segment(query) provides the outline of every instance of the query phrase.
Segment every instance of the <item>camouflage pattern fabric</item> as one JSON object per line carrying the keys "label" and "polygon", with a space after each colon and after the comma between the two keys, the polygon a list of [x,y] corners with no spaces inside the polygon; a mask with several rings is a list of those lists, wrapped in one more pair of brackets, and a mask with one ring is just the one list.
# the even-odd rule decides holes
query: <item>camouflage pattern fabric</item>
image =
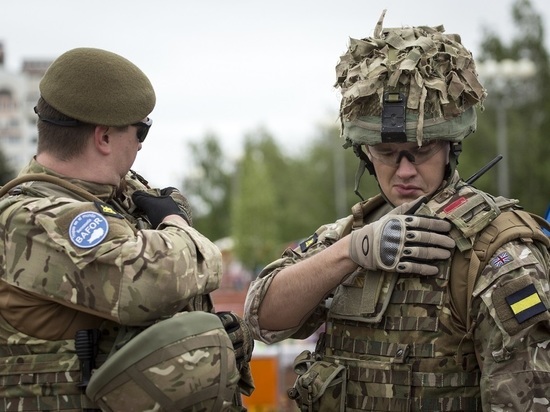
{"label": "camouflage pattern fabric", "polygon": [[[173,314],[185,308],[193,297],[211,292],[219,287],[221,279],[221,253],[217,247],[193,228],[175,223],[163,223],[158,230],[138,230],[128,222],[137,218],[129,219],[125,212],[110,206],[109,202],[114,194],[114,187],[81,182],[82,186],[106,202],[101,205],[69,197],[71,193],[52,184],[33,182],[21,186],[22,194],[5,198],[0,204],[0,210],[5,211],[0,222],[6,250],[2,279],[21,288],[68,306],[76,305],[83,310],[124,325],[147,325],[162,317]],[[92,216],[101,215],[108,223],[104,240],[93,247],[80,247],[71,240],[71,224],[79,215],[88,213]],[[34,161],[29,170],[36,173],[44,170]],[[42,277],[37,275],[45,272],[52,275]]]}
{"label": "camouflage pattern fabric", "polygon": [[214,411],[228,411],[232,409],[232,402],[236,389],[239,376],[231,342],[218,317],[213,314],[198,311],[179,313],[150,327],[125,345],[113,355],[105,365],[94,373],[87,388],[87,394],[100,405],[103,411],[143,410]]}
{"label": "camouflage pattern fabric", "polygon": [[[245,319],[250,323],[254,337],[267,343],[278,342],[287,338],[306,338],[326,321],[329,327],[318,343],[318,350],[308,368],[297,371],[299,378],[292,394],[296,396],[307,387],[327,389],[329,409],[323,409],[321,402],[311,406],[312,410],[380,410],[413,411],[428,410],[547,411],[550,404],[550,358],[548,347],[550,340],[550,285],[548,277],[550,261],[546,245],[534,243],[525,238],[511,241],[497,250],[478,275],[471,297],[466,296],[467,258],[479,229],[496,217],[489,212],[468,214],[477,218],[468,226],[468,218],[460,219],[459,207],[474,210],[478,206],[485,210],[492,198],[480,192],[480,204],[467,206],[469,195],[462,198],[460,193],[448,203],[442,202],[439,206],[448,213],[455,212],[453,232],[457,239],[456,257],[441,268],[447,267],[439,278],[427,280],[412,276],[400,276],[391,295],[391,302],[380,323],[369,323],[368,316],[353,313],[354,308],[362,310],[361,301],[352,291],[375,287],[365,277],[357,276],[348,278],[342,307],[335,292],[329,311],[324,301],[299,327],[281,331],[261,330],[258,323],[258,312],[271,281],[280,270],[322,250],[348,233],[356,219],[352,216],[322,227],[309,239],[308,248],[298,248],[284,253],[282,258],[268,265],[249,289],[245,309]],[[347,378],[346,395],[341,407],[342,391],[327,380],[325,386],[315,380],[330,375],[334,365],[345,365]],[[472,326],[469,331],[453,302],[472,301],[470,314]],[[384,205],[364,215],[365,224],[391,209]],[[432,202],[448,197],[448,188],[434,195]],[[307,398],[302,394],[302,408],[307,409],[315,391]],[[379,300],[388,292],[382,285]],[[431,399],[422,399],[428,389]],[[430,203],[434,215],[439,208]],[[451,185],[458,183],[455,177]]]}
{"label": "camouflage pattern fabric", "polygon": [[380,142],[382,104],[384,93],[391,91],[402,92],[406,97],[407,118],[406,131],[408,141],[416,141],[420,147],[423,140],[439,139],[460,141],[476,128],[475,106],[481,106],[487,93],[478,80],[473,55],[462,45],[460,35],[446,34],[443,26],[432,27],[424,26],[417,27],[383,28],[384,11],[371,37],[360,39],[351,38],[347,52],[342,55],[336,67],[336,86],[341,90],[340,116],[343,137],[356,143],[375,144]]}
{"label": "camouflage pattern fabric", "polygon": [[[84,408],[91,410],[98,406],[89,399],[78,385],[81,381],[80,364],[76,354],[74,340],[60,340],[52,341],[33,338],[18,331],[12,327],[0,315],[0,411],[80,411]],[[114,341],[115,331],[115,324],[106,321],[101,329],[103,338],[99,350],[99,359],[104,359],[109,351]]]}
{"label": "camouflage pattern fabric", "polygon": [[[142,181],[130,173],[119,191],[115,187],[76,180],[70,181],[97,197],[99,202],[91,202],[55,184],[38,181],[25,183],[0,200],[0,231],[4,251],[0,268],[0,281],[34,296],[37,302],[58,303],[60,310],[83,312],[112,325],[146,326],[183,310],[195,308],[211,308],[211,302],[203,297],[219,287],[222,275],[221,254],[216,246],[193,228],[173,222],[160,225],[159,230],[150,230],[147,221],[135,213],[135,207],[131,202],[131,191],[147,188]],[[73,384],[81,379],[72,337],[52,341],[35,338],[14,329],[0,315],[0,378],[4,384],[0,392],[0,410],[78,410],[97,407]],[[58,176],[33,160],[20,175],[40,173]],[[101,353],[108,354],[114,339],[113,329],[100,341]],[[23,321],[39,331],[42,326],[33,323],[36,319],[30,318]],[[5,304],[1,310],[18,310]]]}

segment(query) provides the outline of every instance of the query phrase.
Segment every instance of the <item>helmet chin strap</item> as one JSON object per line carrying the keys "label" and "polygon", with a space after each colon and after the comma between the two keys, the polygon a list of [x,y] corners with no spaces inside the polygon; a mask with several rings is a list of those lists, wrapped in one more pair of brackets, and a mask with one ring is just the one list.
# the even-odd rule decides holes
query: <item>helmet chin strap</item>
{"label": "helmet chin strap", "polygon": [[376,177],[374,166],[368,157],[363,151],[360,144],[352,144],[352,147],[355,154],[360,160],[355,176],[355,182],[354,193],[363,201],[365,200],[359,191],[359,187],[360,181],[366,169],[368,170],[370,174]]}
{"label": "helmet chin strap", "polygon": [[[353,151],[360,160],[355,176],[355,180],[354,193],[363,201],[365,200],[359,191],[360,182],[365,170],[368,170],[371,175],[378,181],[373,163],[372,162],[361,148],[361,144],[352,144]],[[462,150],[462,142],[450,142],[449,161],[445,168],[444,181],[450,181],[450,180],[454,173],[458,164],[458,158]],[[382,195],[387,199],[387,198],[379,186]],[[400,156],[399,161],[402,160]],[[410,160],[408,156],[406,157]]]}
{"label": "helmet chin strap", "polygon": [[444,178],[444,180],[450,181],[451,177],[453,176],[455,171],[458,164],[458,158],[462,150],[462,142],[461,141],[457,142],[451,142],[450,145],[449,157],[449,161],[446,167]]}

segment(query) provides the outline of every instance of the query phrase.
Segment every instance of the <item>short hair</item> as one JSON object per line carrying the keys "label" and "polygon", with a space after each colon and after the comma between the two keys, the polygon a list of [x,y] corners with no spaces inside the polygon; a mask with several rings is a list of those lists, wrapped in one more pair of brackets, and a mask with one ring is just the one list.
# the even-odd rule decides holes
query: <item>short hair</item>
{"label": "short hair", "polygon": [[89,137],[95,129],[95,125],[81,122],[77,122],[71,126],[64,126],[55,124],[47,120],[62,121],[70,121],[74,120],[58,111],[51,106],[40,96],[36,107],[36,111],[39,115],[37,126],[38,130],[38,139],[37,154],[47,152],[62,160],[69,160],[83,153]]}

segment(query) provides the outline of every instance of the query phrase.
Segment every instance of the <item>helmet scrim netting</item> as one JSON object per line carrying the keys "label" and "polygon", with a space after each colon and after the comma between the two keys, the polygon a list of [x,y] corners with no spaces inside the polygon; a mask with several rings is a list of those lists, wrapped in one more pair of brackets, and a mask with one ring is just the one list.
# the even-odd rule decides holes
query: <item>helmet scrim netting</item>
{"label": "helmet scrim netting", "polygon": [[375,28],[373,37],[362,39],[351,39],[347,52],[342,55],[336,69],[337,80],[335,86],[341,90],[340,117],[343,137],[352,144],[376,144],[381,142],[381,119],[384,92],[402,92],[406,99],[406,131],[407,141],[416,141],[420,146],[423,140],[441,139],[458,142],[476,129],[475,105],[481,106],[486,94],[484,87],[479,83],[472,54],[463,46],[458,35],[444,33],[444,26],[424,27],[382,28],[385,10]]}

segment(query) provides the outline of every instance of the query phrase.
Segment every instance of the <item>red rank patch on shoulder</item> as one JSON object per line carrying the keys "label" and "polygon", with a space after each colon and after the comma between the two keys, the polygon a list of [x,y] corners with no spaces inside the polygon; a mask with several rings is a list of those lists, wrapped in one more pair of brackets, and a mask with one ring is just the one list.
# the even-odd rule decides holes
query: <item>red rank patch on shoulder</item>
{"label": "red rank patch on shoulder", "polygon": [[456,200],[444,208],[443,211],[448,214],[450,213],[468,201],[467,200],[465,197],[461,197]]}

